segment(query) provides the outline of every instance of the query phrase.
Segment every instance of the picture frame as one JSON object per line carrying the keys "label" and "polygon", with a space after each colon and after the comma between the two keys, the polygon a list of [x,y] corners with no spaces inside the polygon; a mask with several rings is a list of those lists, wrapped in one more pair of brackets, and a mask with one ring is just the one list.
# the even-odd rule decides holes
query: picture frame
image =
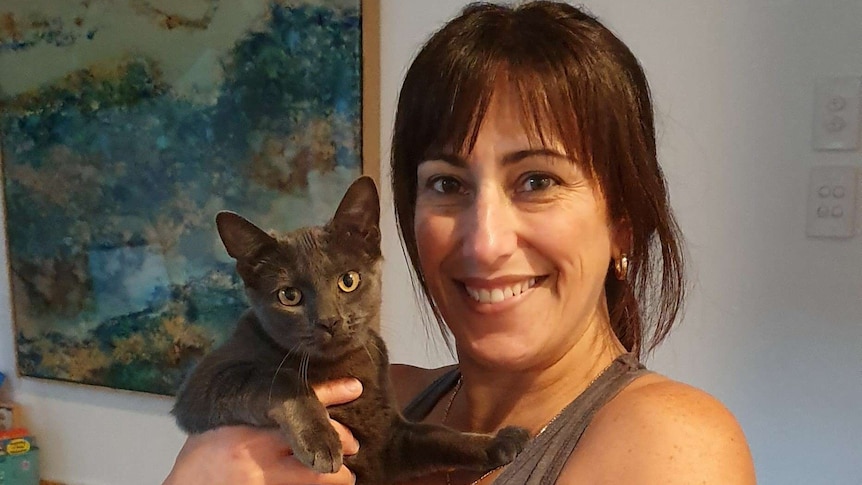
{"label": "picture frame", "polygon": [[379,12],[376,0],[254,0],[249,2],[141,0],[66,2],[59,0],[12,0],[0,8],[0,129],[8,262],[18,370],[21,376],[172,396],[187,371],[227,336],[246,305],[241,284],[215,230],[214,217],[219,210],[236,211],[263,227],[281,231],[326,222],[351,181],[364,172],[379,181]]}

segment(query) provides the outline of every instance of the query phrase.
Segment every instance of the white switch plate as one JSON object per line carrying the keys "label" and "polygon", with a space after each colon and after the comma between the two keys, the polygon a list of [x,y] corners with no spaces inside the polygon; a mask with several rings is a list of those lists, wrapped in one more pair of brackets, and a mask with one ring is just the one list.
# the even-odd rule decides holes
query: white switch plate
{"label": "white switch plate", "polygon": [[862,94],[862,77],[850,76],[820,78],[816,83],[813,128],[813,145],[815,150],[855,150],[859,148],[860,138],[860,115],[862,115],[862,104],[859,99]]}
{"label": "white switch plate", "polygon": [[852,166],[825,166],[812,169],[810,175],[806,221],[806,234],[810,237],[843,238],[849,238],[854,236],[856,232],[857,195],[859,183],[857,179],[857,169]]}

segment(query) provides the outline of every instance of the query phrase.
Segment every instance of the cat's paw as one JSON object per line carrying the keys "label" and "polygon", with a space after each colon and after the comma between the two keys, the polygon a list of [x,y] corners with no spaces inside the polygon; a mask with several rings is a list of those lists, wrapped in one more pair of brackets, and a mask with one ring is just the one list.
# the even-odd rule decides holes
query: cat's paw
{"label": "cat's paw", "polygon": [[306,466],[320,473],[334,473],[340,469],[343,463],[343,455],[341,443],[338,435],[332,427],[327,422],[327,426],[322,426],[315,430],[309,429],[295,437],[297,442],[293,452],[295,457]]}
{"label": "cat's paw", "polygon": [[530,439],[530,435],[526,429],[512,426],[500,429],[491,442],[487,450],[489,460],[493,466],[501,466],[510,463],[524,448]]}
{"label": "cat's paw", "polygon": [[271,408],[268,412],[268,417],[278,424],[291,447],[294,457],[306,466],[320,473],[333,473],[340,469],[343,463],[343,453],[340,439],[337,433],[329,421],[325,410],[322,406],[318,408],[313,404],[294,401],[287,401]]}

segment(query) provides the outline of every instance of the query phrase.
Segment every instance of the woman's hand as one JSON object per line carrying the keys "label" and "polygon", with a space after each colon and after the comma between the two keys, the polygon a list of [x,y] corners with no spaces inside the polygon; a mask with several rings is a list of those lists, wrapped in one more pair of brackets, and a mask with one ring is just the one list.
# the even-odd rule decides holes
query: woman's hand
{"label": "woman's hand", "polygon": [[[198,435],[190,436],[178,455],[173,468],[163,485],[279,485],[302,484],[343,485],[356,483],[353,474],[344,466],[334,474],[320,474],[304,466],[294,457],[279,430],[239,426],[232,426],[215,429]],[[331,382],[315,387],[315,392],[322,403],[327,406],[353,401],[360,396],[362,389],[358,381],[353,378]],[[360,446],[348,429],[339,423],[331,421],[341,439],[345,456],[355,454]]]}

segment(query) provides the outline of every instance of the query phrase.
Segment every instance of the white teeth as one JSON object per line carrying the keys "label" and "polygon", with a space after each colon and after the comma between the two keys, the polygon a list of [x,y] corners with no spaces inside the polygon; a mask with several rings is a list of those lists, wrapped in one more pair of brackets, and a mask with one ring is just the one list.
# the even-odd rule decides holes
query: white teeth
{"label": "white teeth", "polygon": [[531,278],[527,280],[508,286],[491,289],[479,289],[465,286],[467,293],[476,301],[482,303],[498,303],[510,298],[517,296],[525,292],[534,286],[536,282],[536,278]]}

